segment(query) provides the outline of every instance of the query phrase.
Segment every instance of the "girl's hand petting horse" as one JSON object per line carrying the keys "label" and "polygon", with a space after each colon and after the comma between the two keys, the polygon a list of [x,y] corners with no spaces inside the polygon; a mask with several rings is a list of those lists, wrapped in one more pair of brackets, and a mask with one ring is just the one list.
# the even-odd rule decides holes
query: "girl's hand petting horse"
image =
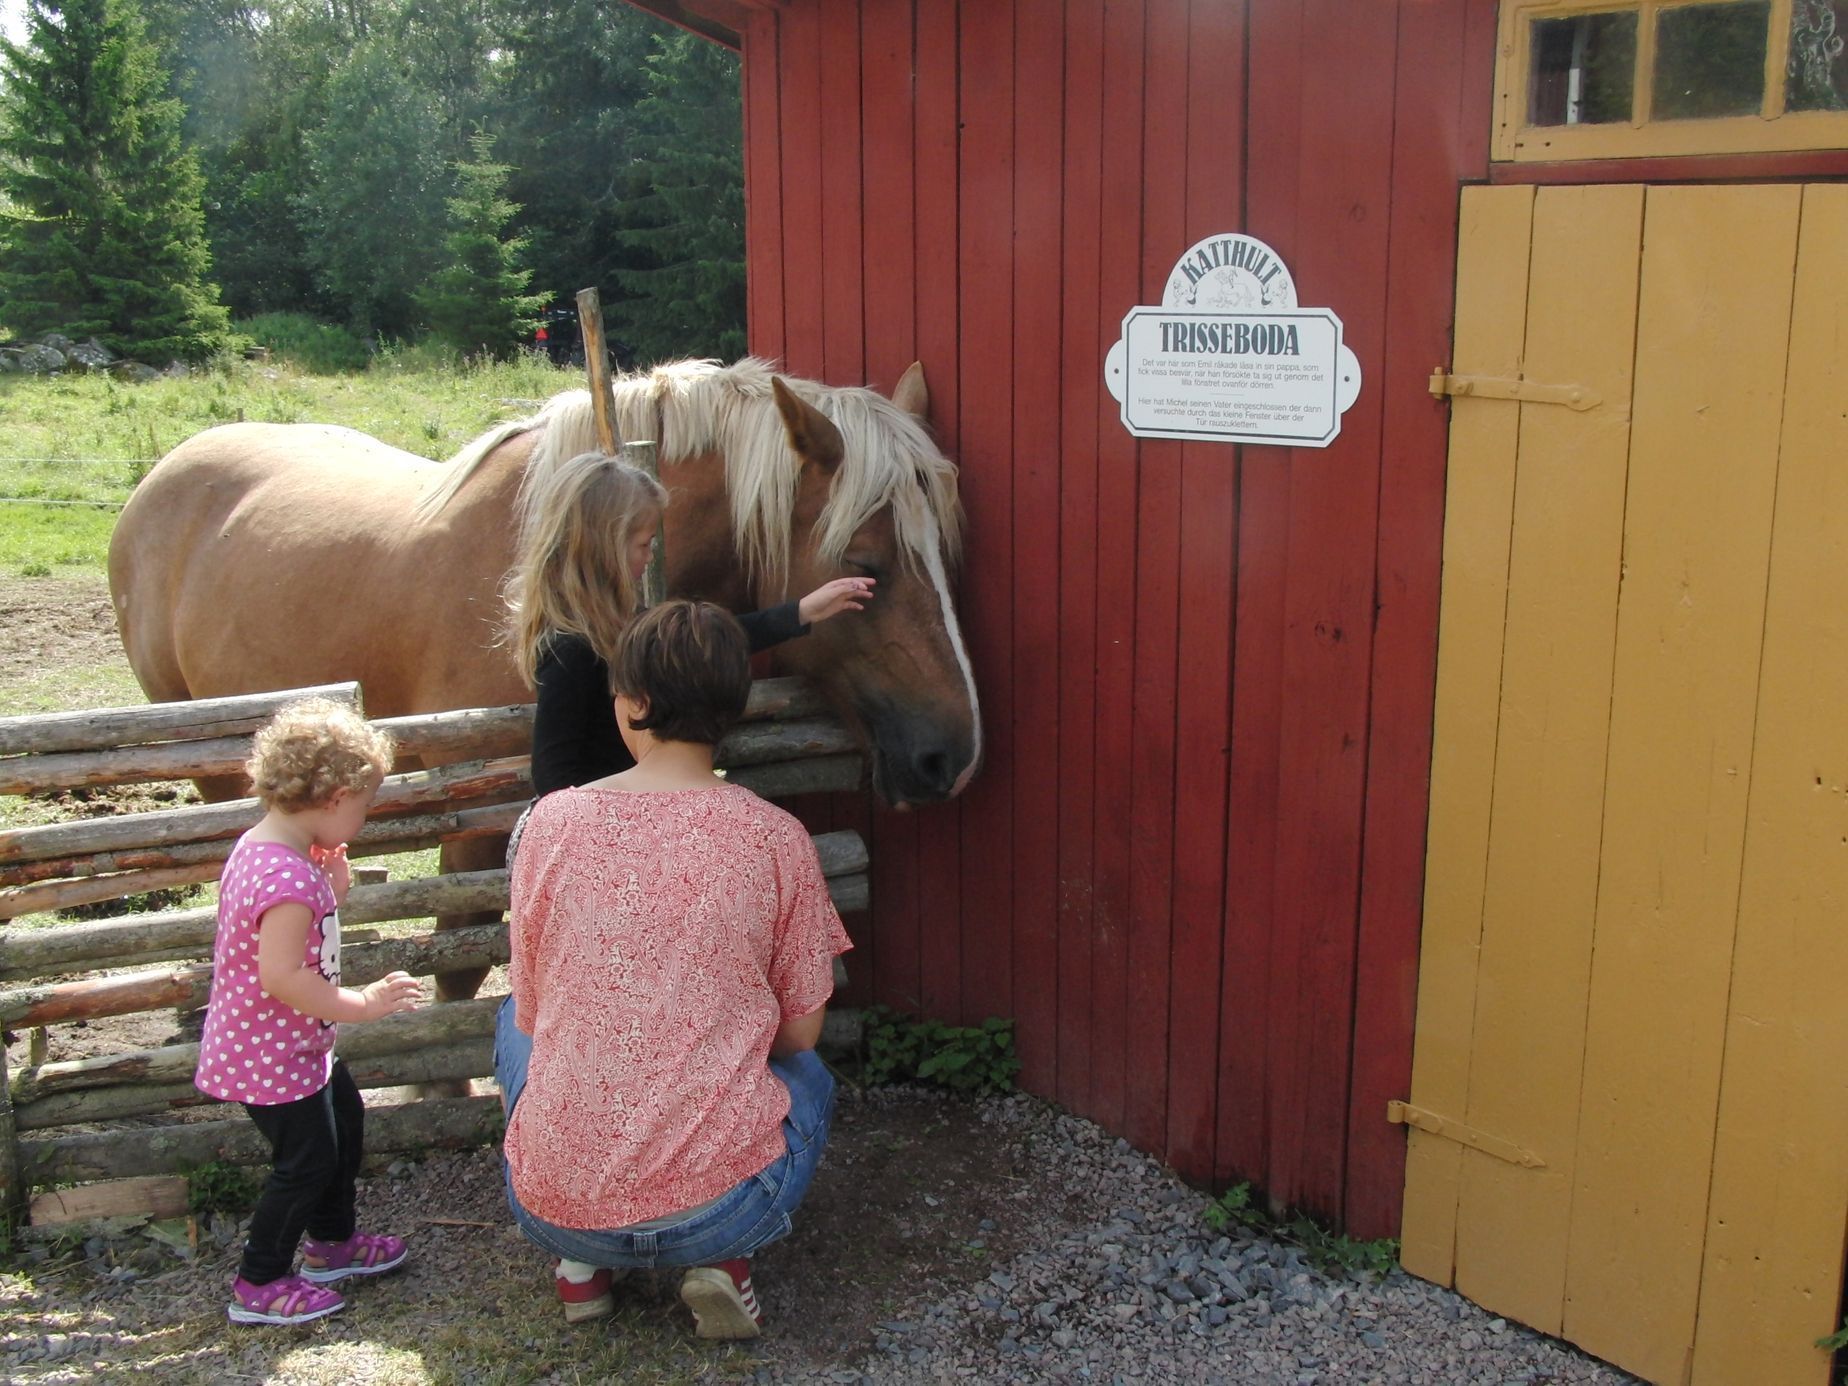
{"label": "girl's hand petting horse", "polygon": [[805,624],[811,625],[828,619],[843,612],[863,610],[866,603],[872,599],[876,580],[869,577],[845,577],[830,581],[801,599],[798,608],[800,620]]}

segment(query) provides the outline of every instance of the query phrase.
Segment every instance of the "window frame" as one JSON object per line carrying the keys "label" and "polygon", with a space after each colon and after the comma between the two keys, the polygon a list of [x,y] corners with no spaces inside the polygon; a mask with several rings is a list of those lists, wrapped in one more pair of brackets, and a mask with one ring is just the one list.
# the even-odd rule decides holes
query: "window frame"
{"label": "window frame", "polygon": [[[1763,104],[1756,115],[1651,120],[1658,16],[1665,11],[1728,0],[1503,0],[1499,16],[1492,158],[1499,162],[1518,163],[1791,152],[1848,148],[1848,111],[1786,112],[1785,101],[1793,0],[1770,0]],[[1527,123],[1532,75],[1532,21],[1634,11],[1638,17],[1631,120],[1601,124],[1538,126]]]}

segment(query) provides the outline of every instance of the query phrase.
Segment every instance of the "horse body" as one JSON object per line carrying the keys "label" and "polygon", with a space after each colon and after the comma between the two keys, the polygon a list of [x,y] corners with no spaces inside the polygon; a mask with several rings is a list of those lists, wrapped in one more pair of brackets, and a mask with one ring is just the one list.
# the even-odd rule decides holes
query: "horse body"
{"label": "horse body", "polygon": [[[446,464],[430,463],[347,428],[234,423],[183,442],[140,483],[110,542],[110,585],[130,664],[151,700],[217,696],[358,679],[371,717],[522,701],[528,696],[500,639],[502,581],[515,557],[523,476],[595,445],[587,393],[559,395],[534,417],[499,426]],[[787,600],[847,572],[871,573],[880,586],[868,611],[828,623],[780,652],[783,667],[816,679],[870,748],[875,789],[894,805],[934,802],[958,792],[977,768],[981,742],[978,703],[946,576],[958,543],[954,471],[922,429],[923,373],[913,366],[895,397],[774,377],[761,361],[726,367],[687,362],[616,382],[617,419],[623,437],[656,439],[670,501],[665,522],[669,590],[742,608]]]}
{"label": "horse body", "polygon": [[515,530],[507,521],[528,441],[510,441],[481,476],[478,503],[426,525],[415,525],[417,502],[443,480],[441,467],[349,429],[250,423],[216,427],[181,444],[136,488],[109,550],[111,589],[129,662],[151,700],[209,697],[358,679],[369,716],[384,716],[523,701],[528,695],[495,638],[501,615],[497,578],[511,561]]}

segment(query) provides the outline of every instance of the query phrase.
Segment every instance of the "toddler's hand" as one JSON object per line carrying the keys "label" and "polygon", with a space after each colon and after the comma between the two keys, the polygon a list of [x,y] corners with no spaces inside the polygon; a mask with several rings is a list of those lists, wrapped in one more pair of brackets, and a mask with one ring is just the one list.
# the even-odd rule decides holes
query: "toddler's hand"
{"label": "toddler's hand", "polygon": [[343,904],[351,886],[351,869],[347,855],[347,844],[343,843],[331,849],[323,848],[317,845],[310,848],[311,859],[327,876],[334,895],[336,906]]}
{"label": "toddler's hand", "polygon": [[393,1013],[415,1009],[419,998],[420,985],[416,979],[401,971],[394,971],[362,988],[361,993],[365,1007],[364,1020],[374,1020]]}
{"label": "toddler's hand", "polygon": [[842,612],[863,610],[866,602],[871,600],[877,580],[867,577],[846,577],[830,581],[801,599],[799,606],[799,617],[805,625],[824,621]]}

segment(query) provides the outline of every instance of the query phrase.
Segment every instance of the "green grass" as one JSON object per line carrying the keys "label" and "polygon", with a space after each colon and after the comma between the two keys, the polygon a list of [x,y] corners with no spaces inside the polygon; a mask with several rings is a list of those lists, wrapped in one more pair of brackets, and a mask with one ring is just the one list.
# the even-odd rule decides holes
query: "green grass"
{"label": "green grass", "polygon": [[[270,363],[236,362],[208,371],[134,385],[99,376],[39,377],[0,376],[0,573],[45,577],[63,570],[101,574],[116,513],[147,466],[183,440],[215,425],[242,420],[286,423],[309,422],[350,426],[421,457],[446,458],[498,422],[531,413],[540,401],[581,383],[581,373],[529,357],[506,363],[464,361],[431,348],[396,348],[381,354],[363,371],[320,375],[282,360]],[[96,505],[30,504],[41,501],[83,501]]]}

